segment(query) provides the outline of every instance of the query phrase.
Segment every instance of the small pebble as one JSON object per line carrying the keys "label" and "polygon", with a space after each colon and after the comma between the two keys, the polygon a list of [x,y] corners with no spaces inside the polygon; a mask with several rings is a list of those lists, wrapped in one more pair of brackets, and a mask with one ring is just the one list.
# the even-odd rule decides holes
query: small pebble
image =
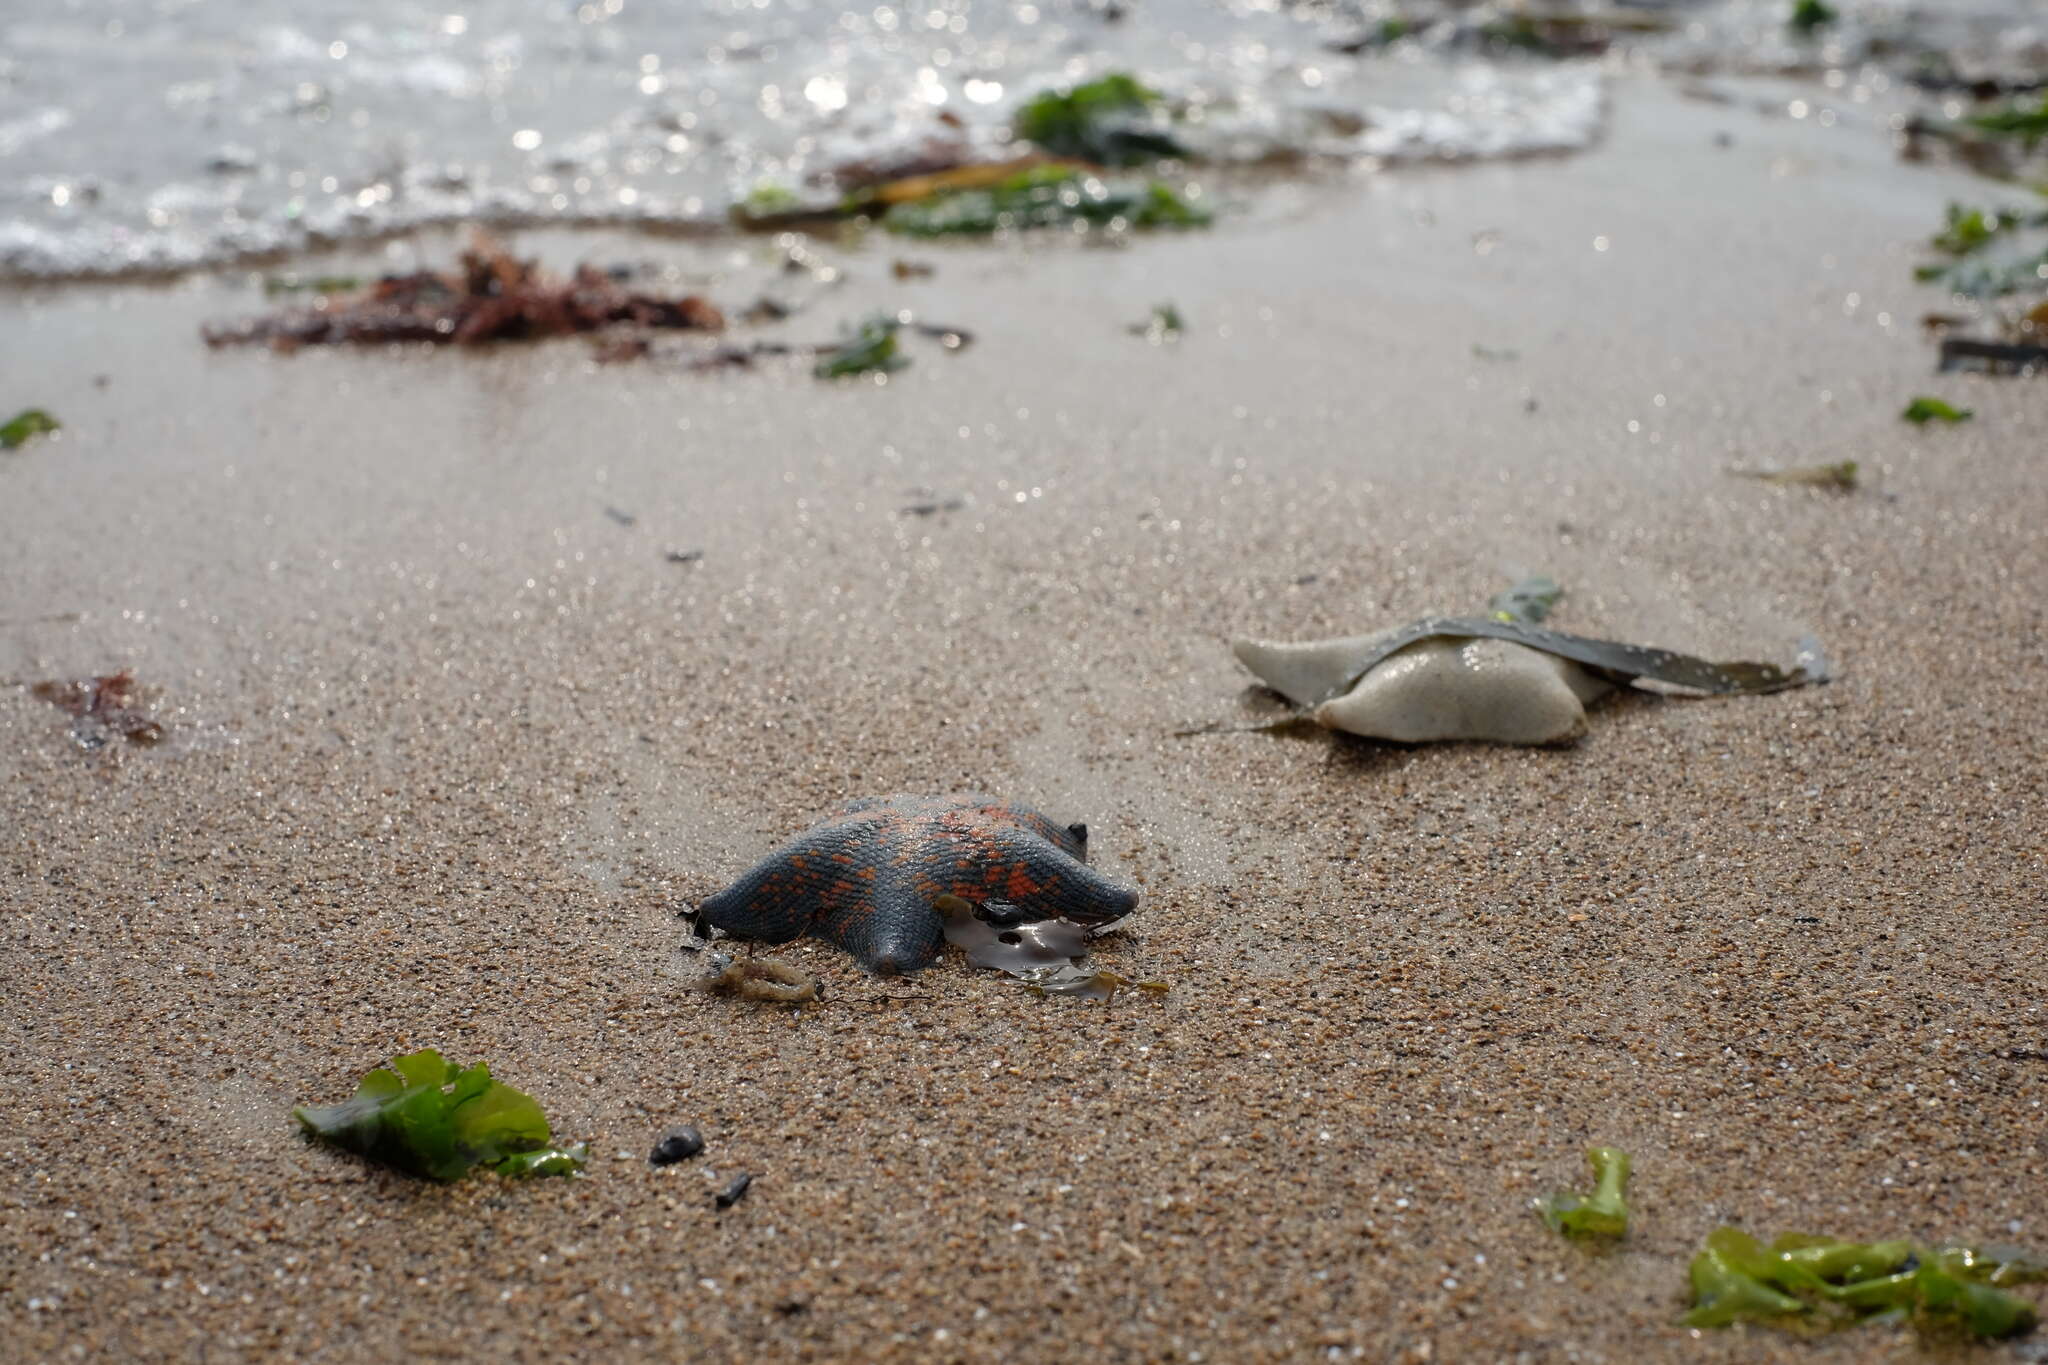
{"label": "small pebble", "polygon": [[716,1207],[721,1210],[728,1209],[744,1197],[750,1187],[753,1177],[748,1173],[740,1173],[725,1188],[715,1196]]}
{"label": "small pebble", "polygon": [[669,1130],[655,1145],[648,1159],[651,1165],[658,1167],[670,1165],[697,1156],[704,1150],[705,1142],[699,1129],[693,1125],[686,1125]]}

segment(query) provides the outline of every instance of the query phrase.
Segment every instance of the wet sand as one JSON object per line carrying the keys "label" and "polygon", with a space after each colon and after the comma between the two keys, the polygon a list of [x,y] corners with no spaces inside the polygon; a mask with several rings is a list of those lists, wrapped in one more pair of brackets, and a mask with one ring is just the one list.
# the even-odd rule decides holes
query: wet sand
{"label": "wet sand", "polygon": [[[21,1359],[1587,1360],[1859,1362],[1924,1356],[1910,1333],[1877,1327],[1823,1341],[1677,1329],[1688,1257],[1712,1226],[2048,1243],[2043,1137],[2043,450],[2048,384],[1933,376],[1914,249],[1973,180],[1897,163],[1871,128],[1773,119],[1622,82],[1608,143],[1586,156],[1292,191],[1214,231],[1113,249],[826,249],[851,280],[784,331],[811,336],[880,303],[975,329],[959,355],[922,343],[888,386],[816,384],[801,364],[716,375],[590,363],[580,342],[471,355],[207,352],[196,324],[261,304],[243,279],[5,297],[6,401],[56,411],[64,436],[0,456],[0,678],[133,670],[173,737],[157,749],[85,754],[43,701],[0,689],[0,886],[11,1054],[0,1102],[0,1301]],[[1101,1006],[1033,997],[953,957],[905,983],[874,980],[818,944],[778,952],[825,979],[829,1000],[800,1011],[696,995],[675,914],[842,797],[989,789],[1089,823],[1097,862],[1143,885],[1145,902],[1098,960],[1173,989]],[[1565,583],[1561,628],[1780,662],[1811,631],[1841,671],[1831,686],[1724,702],[1621,697],[1566,751],[1171,733],[1251,716],[1229,634],[1308,638],[1468,607],[1527,571]],[[286,1115],[416,1046],[487,1061],[594,1152],[587,1179],[424,1187],[301,1142]],[[1589,1142],[1633,1152],[1635,1230],[1623,1251],[1594,1256],[1547,1233],[1528,1201],[1582,1181]],[[1854,495],[1769,487],[1726,471],[1850,460],[1866,473]],[[692,244],[551,237],[547,252],[728,264]],[[1966,426],[1921,431],[1896,416],[1920,392],[1976,409]],[[701,1124],[705,1156],[658,1171],[644,1157],[664,1128]],[[1169,298],[1193,330],[1157,347],[1123,329]],[[754,1189],[724,1214],[711,1195],[739,1170]],[[892,256],[935,262],[930,280],[892,281]]]}

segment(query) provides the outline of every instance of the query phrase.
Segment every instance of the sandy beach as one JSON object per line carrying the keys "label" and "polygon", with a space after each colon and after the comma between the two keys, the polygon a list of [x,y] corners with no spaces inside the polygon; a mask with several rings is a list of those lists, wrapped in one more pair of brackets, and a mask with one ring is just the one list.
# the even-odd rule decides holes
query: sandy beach
{"label": "sandy beach", "polygon": [[[1681,1329],[1688,1259],[1713,1226],[2048,1245],[2043,766],[2047,383],[1935,374],[1918,318],[1945,300],[1911,275],[1945,202],[1982,193],[1962,171],[1902,164],[1868,118],[1824,126],[1618,77],[1608,136],[1585,155],[1280,185],[1210,229],[1112,248],[815,244],[847,279],[775,334],[814,337],[879,306],[971,329],[957,354],[918,339],[889,383],[820,384],[799,361],[715,374],[594,362],[580,340],[465,353],[207,350],[198,326],[264,307],[247,271],[148,285],[14,287],[0,297],[6,400],[57,412],[62,434],[0,455],[0,680],[133,672],[167,741],[85,753],[43,700],[0,687],[1,1040],[0,1305],[18,1360],[1877,1361],[1931,1356],[1909,1329],[1874,1326],[1828,1338]],[[1172,989],[1098,1004],[1033,996],[952,954],[912,979],[879,980],[815,941],[773,951],[821,978],[828,998],[799,1010],[698,994],[678,914],[845,797],[986,789],[1090,825],[1094,861],[1145,894],[1097,960]],[[1565,750],[1177,732],[1257,720],[1228,637],[1316,638],[1470,607],[1529,572],[1564,583],[1562,629],[1780,663],[1813,634],[1840,673],[1832,684],[1750,699],[1614,698]],[[338,1099],[385,1057],[422,1046],[489,1063],[593,1154],[583,1179],[426,1186],[301,1140],[290,1108]],[[672,262],[725,305],[771,245],[549,232],[518,242],[552,261]],[[1549,1233],[1530,1199],[1583,1183],[1592,1142],[1634,1154],[1632,1236],[1601,1255]],[[1857,492],[1774,487],[1729,473],[1854,459]],[[1921,392],[1975,409],[1963,426],[1922,430],[1897,416]],[[648,1147],[685,1121],[706,1133],[701,1159],[653,1170]],[[450,257],[453,237],[332,258],[337,268]],[[1190,331],[1159,346],[1125,330],[1169,299]],[[711,1196],[743,1170],[752,1193],[722,1213]],[[1970,1358],[2041,1360],[2038,1339]]]}

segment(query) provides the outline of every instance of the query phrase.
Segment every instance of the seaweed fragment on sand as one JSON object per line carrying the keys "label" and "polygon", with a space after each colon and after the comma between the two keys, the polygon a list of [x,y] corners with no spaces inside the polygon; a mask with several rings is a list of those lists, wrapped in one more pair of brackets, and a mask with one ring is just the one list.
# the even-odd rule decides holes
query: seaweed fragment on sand
{"label": "seaweed fragment on sand", "polygon": [[1069,164],[1043,163],[1015,170],[985,185],[940,188],[927,195],[893,202],[881,220],[886,229],[909,237],[989,235],[999,232],[1075,224],[1133,229],[1180,228],[1207,226],[1212,216],[1198,201],[1198,189],[1177,190],[1163,180],[1109,181]]}
{"label": "seaweed fragment on sand", "polygon": [[2036,102],[2016,101],[1981,110],[1965,118],[1963,122],[1981,133],[1997,137],[2014,139],[2029,148],[2048,137],[2048,94]]}
{"label": "seaweed fragment on sand", "polygon": [[2039,1316],[2031,1303],[2001,1287],[2042,1277],[2041,1262],[2024,1254],[1976,1246],[1927,1247],[1905,1239],[1860,1244],[1822,1236],[1785,1234],[1766,1247],[1742,1230],[1725,1226],[1712,1231],[1688,1268],[1693,1303],[1680,1324],[1697,1328],[1721,1328],[1744,1322],[1808,1331],[1833,1331],[1876,1320],[1908,1321],[1928,1335],[2000,1340],[2030,1330]]}
{"label": "seaweed fragment on sand", "polygon": [[1160,96],[1127,72],[1112,72],[1092,81],[1066,88],[1042,90],[1019,108],[1011,123],[1014,135],[1056,156],[1077,158],[1100,166],[1117,167],[1186,156],[1186,149],[1173,134]]}
{"label": "seaweed fragment on sand", "polygon": [[1838,462],[1808,466],[1798,466],[1781,469],[1734,469],[1729,471],[1737,476],[1782,486],[1816,488],[1837,492],[1853,492],[1860,484],[1859,464],[1852,459]]}
{"label": "seaweed fragment on sand", "polygon": [[1924,425],[1932,421],[1954,424],[1970,420],[1975,415],[1972,410],[1958,408],[1937,397],[1920,396],[1911,400],[1901,414],[1903,420],[1918,425]]}
{"label": "seaweed fragment on sand", "polygon": [[115,673],[73,680],[50,680],[29,684],[29,693],[74,717],[71,733],[78,745],[89,750],[99,749],[115,736],[137,746],[154,746],[164,738],[165,728],[137,705],[134,677],[125,669]]}
{"label": "seaweed fragment on sand", "polygon": [[1835,23],[1839,17],[1836,10],[1821,0],[1796,0],[1791,6],[1787,18],[1787,26],[1796,33],[1809,36]]}
{"label": "seaweed fragment on sand", "polygon": [[1127,331],[1155,345],[1179,339],[1186,330],[1185,320],[1176,305],[1171,302],[1164,302],[1154,306],[1145,322],[1128,324]]}
{"label": "seaweed fragment on sand", "polygon": [[0,449],[15,450],[36,437],[61,430],[61,424],[47,410],[31,408],[20,412],[0,426]]}
{"label": "seaweed fragment on sand", "polygon": [[465,1068],[449,1063],[437,1050],[427,1049],[394,1058],[387,1066],[367,1073],[350,1099],[332,1106],[294,1108],[292,1115],[307,1135],[411,1176],[452,1182],[480,1165],[509,1177],[563,1175],[581,1171],[587,1155],[582,1145],[556,1146],[544,1113],[530,1095],[493,1079],[485,1062]]}
{"label": "seaweed fragment on sand", "polygon": [[820,379],[833,379],[873,373],[885,375],[910,364],[909,358],[901,354],[897,334],[900,322],[894,315],[877,313],[848,328],[842,341],[822,353],[812,372]]}
{"label": "seaweed fragment on sand", "polygon": [[321,298],[314,306],[202,329],[208,345],[263,343],[287,352],[303,345],[376,344],[411,341],[460,345],[595,332],[610,328],[720,330],[725,324],[720,310],[700,296],[662,297],[627,289],[603,269],[585,263],[565,279],[544,272],[535,261],[518,259],[492,237],[478,233],[455,271],[422,271],[384,277],[360,292]]}
{"label": "seaweed fragment on sand", "polygon": [[714,952],[708,958],[709,971],[698,985],[708,993],[766,1002],[800,1004],[818,1000],[821,992],[816,978],[794,966],[776,959],[751,957],[733,958]]}
{"label": "seaweed fragment on sand", "polygon": [[1584,1154],[1595,1176],[1596,1188],[1590,1196],[1561,1191],[1534,1201],[1535,1207],[1552,1229],[1568,1237],[1612,1241],[1627,1236],[1630,1212],[1625,1196],[1632,1160],[1626,1152],[1610,1147],[1592,1147]]}

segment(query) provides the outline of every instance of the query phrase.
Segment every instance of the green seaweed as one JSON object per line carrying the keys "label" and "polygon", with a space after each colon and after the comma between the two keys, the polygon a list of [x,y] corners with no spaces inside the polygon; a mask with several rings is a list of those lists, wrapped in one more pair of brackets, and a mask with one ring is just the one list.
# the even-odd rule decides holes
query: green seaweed
{"label": "green seaweed", "polygon": [[1624,1195],[1631,1168],[1630,1155],[1612,1147],[1593,1147],[1585,1153],[1596,1177],[1596,1188],[1591,1196],[1560,1192],[1535,1201],[1537,1209],[1553,1230],[1574,1238],[1617,1240],[1627,1235],[1630,1212]]}
{"label": "green seaweed", "polygon": [[1911,400],[1901,414],[1902,419],[1920,426],[1935,420],[1952,424],[1970,420],[1974,415],[1973,410],[1957,408],[1941,399],[1927,396],[1919,396]]}
{"label": "green seaweed", "polygon": [[771,181],[764,180],[756,184],[740,202],[739,207],[748,216],[759,217],[786,212],[800,206],[799,196],[787,187]]}
{"label": "green seaweed", "polygon": [[841,378],[867,373],[889,373],[908,365],[910,360],[900,352],[897,334],[900,324],[895,317],[878,313],[862,321],[847,333],[846,339],[817,361],[813,373],[818,378]]}
{"label": "green seaweed", "polygon": [[1842,492],[1854,491],[1860,483],[1859,462],[1847,460],[1827,464],[1772,470],[1739,469],[1731,471],[1739,476],[1784,486],[1800,486],[1820,488]]}
{"label": "green seaweed", "polygon": [[1909,1319],[1926,1332],[1958,1332],[1987,1340],[2015,1335],[2035,1325],[2033,1305],[1997,1286],[2042,1277],[2043,1263],[2022,1253],[1962,1246],[1931,1250],[1904,1239],[1857,1244],[1820,1236],[1786,1234],[1766,1248],[1742,1230],[1724,1226],[1713,1231],[1689,1268],[1694,1303],[1681,1324],[1711,1329],[1743,1322],[1833,1330],[1880,1318]]}
{"label": "green seaweed", "polygon": [[1128,73],[1116,72],[1066,90],[1043,90],[1020,107],[1012,123],[1015,135],[1054,155],[1083,159],[1102,166],[1126,166],[1186,155],[1182,144],[1152,118],[1160,97]]}
{"label": "green seaweed", "polygon": [[1944,230],[1929,240],[1932,246],[1950,255],[1959,257],[1973,253],[2005,234],[2028,223],[2027,215],[2015,212],[1986,211],[1980,208],[1967,208],[1961,204],[1952,202],[1947,206]]}
{"label": "green seaweed", "polygon": [[281,294],[306,293],[329,295],[352,293],[362,288],[364,282],[361,277],[348,275],[319,275],[303,277],[293,273],[265,277],[262,287],[265,295],[273,296]]}
{"label": "green seaweed", "polygon": [[309,1135],[409,1175],[441,1181],[455,1181],[480,1164],[507,1176],[556,1175],[580,1171],[585,1156],[581,1147],[552,1147],[548,1121],[536,1101],[523,1092],[492,1079],[487,1063],[458,1068],[432,1048],[394,1058],[387,1067],[369,1071],[351,1098],[333,1106],[295,1108],[291,1113]]}
{"label": "green seaweed", "polygon": [[2038,106],[2017,102],[1967,117],[1964,122],[1979,131],[2003,137],[2014,137],[2029,145],[2048,136],[2048,96],[2044,96]]}
{"label": "green seaweed", "polygon": [[1788,16],[1787,22],[1788,26],[1803,35],[1811,35],[1821,28],[1834,23],[1839,16],[1833,8],[1819,0],[1796,0]]}
{"label": "green seaweed", "polygon": [[1114,184],[1064,165],[1042,165],[1024,169],[992,186],[951,191],[893,205],[881,220],[886,229],[907,236],[987,235],[1000,231],[1077,223],[1118,224],[1133,228],[1206,226],[1211,215],[1160,180]]}
{"label": "green seaweed", "polygon": [[1546,618],[1564,594],[1563,588],[1548,576],[1538,575],[1520,581],[1490,599],[1487,605],[1489,615],[1494,619],[1508,623],[1538,624]]}
{"label": "green seaweed", "polygon": [[1955,294],[1982,299],[1995,298],[2048,287],[2048,249],[2039,254],[2002,262],[1968,261],[1932,263],[1916,267],[1915,278],[1920,282],[1938,284]]}
{"label": "green seaweed", "polygon": [[22,411],[13,418],[0,426],[0,448],[11,450],[18,448],[34,437],[59,430],[62,425],[49,413],[43,409],[30,408]]}
{"label": "green seaweed", "polygon": [[1177,338],[1186,330],[1185,320],[1175,304],[1166,302],[1154,306],[1149,317],[1145,322],[1132,324],[1126,329],[1132,334],[1156,343]]}
{"label": "green seaweed", "polygon": [[1954,1262],[1960,1272],[1978,1282],[1998,1286],[2036,1282],[2048,1280],[2048,1259],[2022,1248],[2000,1245],[1952,1244],[1939,1249],[1936,1254],[1944,1260]]}

